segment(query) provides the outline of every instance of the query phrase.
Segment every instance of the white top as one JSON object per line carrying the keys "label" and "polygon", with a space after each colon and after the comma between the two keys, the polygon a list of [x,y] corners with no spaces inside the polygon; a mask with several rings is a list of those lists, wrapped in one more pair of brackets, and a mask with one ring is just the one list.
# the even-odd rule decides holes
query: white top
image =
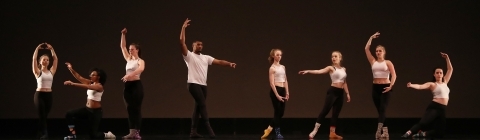
{"label": "white top", "polygon": [[434,96],[433,98],[447,98],[447,99],[449,98],[449,94],[450,90],[446,83],[439,84],[435,82],[436,86],[437,85],[435,89],[432,92]]}
{"label": "white top", "polygon": [[375,61],[372,66],[373,79],[374,78],[389,78],[390,72],[387,66],[386,61],[381,62]]}
{"label": "white top", "polygon": [[345,72],[344,68],[338,68],[334,67],[335,71],[332,73],[330,75],[332,82],[333,83],[344,83],[347,76],[346,72]]}
{"label": "white top", "polygon": [[[137,68],[138,70],[139,65],[138,62],[140,59],[138,58],[136,59],[131,59],[127,61],[126,68],[126,73],[127,75],[134,72]],[[138,74],[134,76],[139,77],[140,77],[140,74]]]}
{"label": "white top", "polygon": [[285,79],[286,75],[284,66],[282,65],[275,67],[273,64],[272,66],[274,69],[274,82],[285,82]]}
{"label": "white top", "polygon": [[51,72],[50,71],[46,72],[43,72],[42,69],[40,75],[37,79],[37,88],[51,88],[53,80],[53,76]]}
{"label": "white top", "polygon": [[185,57],[182,55],[187,66],[188,70],[188,76],[187,83],[193,83],[201,85],[207,85],[207,78],[208,66],[212,64],[214,58],[208,55],[198,54],[188,51]]}
{"label": "white top", "polygon": [[101,98],[103,94],[103,92],[99,92],[95,90],[89,90],[91,89],[87,90],[87,99],[90,99],[96,101],[101,101]]}

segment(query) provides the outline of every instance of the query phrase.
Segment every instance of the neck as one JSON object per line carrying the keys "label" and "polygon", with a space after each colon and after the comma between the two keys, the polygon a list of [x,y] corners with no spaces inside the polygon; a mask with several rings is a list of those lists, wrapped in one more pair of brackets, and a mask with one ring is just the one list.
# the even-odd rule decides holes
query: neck
{"label": "neck", "polygon": [[46,66],[41,66],[41,71],[45,71],[43,70],[47,69]]}
{"label": "neck", "polygon": [[378,56],[377,61],[383,61],[386,60],[382,57],[379,57]]}
{"label": "neck", "polygon": [[440,80],[435,81],[438,83],[442,83],[442,82],[441,78]]}
{"label": "neck", "polygon": [[279,61],[275,61],[274,60],[273,65],[280,65]]}
{"label": "neck", "polygon": [[200,54],[200,51],[196,51],[195,49],[194,53],[196,54]]}
{"label": "neck", "polygon": [[340,64],[336,63],[334,63],[333,66],[336,67],[340,67]]}
{"label": "neck", "polygon": [[131,54],[131,59],[138,59],[138,56],[132,55]]}

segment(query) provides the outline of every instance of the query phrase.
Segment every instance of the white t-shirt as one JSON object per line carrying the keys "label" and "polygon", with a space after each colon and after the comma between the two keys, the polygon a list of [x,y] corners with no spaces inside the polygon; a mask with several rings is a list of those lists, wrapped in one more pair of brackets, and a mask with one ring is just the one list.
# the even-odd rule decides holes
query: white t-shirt
{"label": "white t-shirt", "polygon": [[207,81],[208,64],[209,65],[211,65],[214,59],[214,58],[208,55],[198,54],[188,51],[185,57],[182,55],[187,66],[188,70],[188,78],[187,83],[193,83],[201,85],[207,85],[206,81]]}

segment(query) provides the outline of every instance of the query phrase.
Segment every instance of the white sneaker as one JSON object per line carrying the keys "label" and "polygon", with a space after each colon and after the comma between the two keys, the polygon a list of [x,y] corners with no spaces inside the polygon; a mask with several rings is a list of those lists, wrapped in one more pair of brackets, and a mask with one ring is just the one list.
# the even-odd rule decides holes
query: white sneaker
{"label": "white sneaker", "polygon": [[109,133],[105,133],[105,139],[115,139],[116,137],[114,134],[109,131],[107,132]]}

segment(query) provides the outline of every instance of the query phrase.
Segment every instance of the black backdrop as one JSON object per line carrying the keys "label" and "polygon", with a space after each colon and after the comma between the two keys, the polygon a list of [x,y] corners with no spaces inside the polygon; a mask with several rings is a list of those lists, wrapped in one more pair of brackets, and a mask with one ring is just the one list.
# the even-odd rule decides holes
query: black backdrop
{"label": "black backdrop", "polygon": [[[143,49],[142,56],[146,63],[146,69],[142,76],[145,93],[142,110],[144,118],[190,118],[194,103],[186,88],[187,70],[179,49],[179,35],[182,24],[187,17],[192,20],[186,32],[187,42],[191,51],[191,42],[196,38],[204,42],[204,53],[219,59],[223,59],[238,63],[236,69],[217,66],[210,66],[208,77],[208,96],[207,105],[210,117],[217,118],[270,118],[272,113],[271,101],[268,96],[269,87],[267,71],[269,66],[267,59],[270,48],[280,48],[285,52],[281,63],[286,66],[290,87],[291,99],[287,104],[285,118],[316,117],[322,106],[326,91],[330,83],[329,75],[297,75],[298,70],[322,68],[330,64],[331,51],[337,50],[342,52],[347,70],[352,103],[345,103],[340,118],[373,118],[377,116],[371,97],[372,74],[363,50],[369,36],[377,31],[381,31],[381,38],[373,40],[372,49],[380,43],[388,49],[386,57],[394,63],[398,77],[387,113],[389,117],[404,118],[421,116],[432,97],[429,91],[418,91],[406,88],[406,82],[422,83],[431,79],[433,67],[446,65],[439,52],[446,52],[450,56],[455,70],[449,85],[451,90],[447,118],[479,118],[480,112],[470,110],[478,104],[479,94],[475,92],[477,80],[475,50],[478,46],[479,20],[478,5],[472,1],[426,2],[420,1],[327,3],[314,1],[279,2],[267,1],[203,1],[164,1],[120,2],[112,1],[1,1],[1,55],[3,59],[0,101],[0,118],[37,118],[32,100],[36,84],[31,68],[32,54],[37,44],[44,42],[52,44],[59,58],[59,66],[53,82],[54,102],[49,118],[62,118],[67,110],[84,106],[86,101],[86,90],[62,85],[64,80],[74,80],[64,64],[70,61],[76,70],[86,77],[89,67],[104,68],[109,75],[102,101],[105,118],[126,118],[127,114],[122,97],[123,84],[120,79],[125,75],[125,63],[120,48],[120,32],[125,26],[128,30],[127,43],[140,43]],[[49,52],[42,50],[40,54]]]}

